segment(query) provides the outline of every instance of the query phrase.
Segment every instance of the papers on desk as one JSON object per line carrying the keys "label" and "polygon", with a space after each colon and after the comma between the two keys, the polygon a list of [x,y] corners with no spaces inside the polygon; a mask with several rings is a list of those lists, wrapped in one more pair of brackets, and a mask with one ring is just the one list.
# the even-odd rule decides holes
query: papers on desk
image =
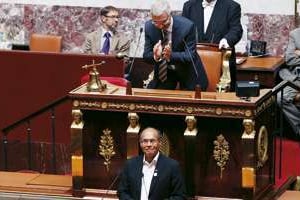
{"label": "papers on desk", "polygon": [[238,65],[243,63],[248,59],[245,57],[236,57],[236,64],[238,64]]}

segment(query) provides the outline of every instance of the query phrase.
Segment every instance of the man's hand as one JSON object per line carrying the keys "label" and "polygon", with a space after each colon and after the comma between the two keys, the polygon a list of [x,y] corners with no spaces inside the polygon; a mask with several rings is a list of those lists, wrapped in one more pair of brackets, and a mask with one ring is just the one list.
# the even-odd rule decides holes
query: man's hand
{"label": "man's hand", "polygon": [[161,59],[162,53],[162,49],[161,40],[160,40],[154,45],[153,50],[153,56],[155,61],[159,61]]}
{"label": "man's hand", "polygon": [[219,49],[225,48],[229,48],[229,46],[227,41],[228,40],[224,38],[222,39],[221,40],[219,44]]}
{"label": "man's hand", "polygon": [[170,61],[171,53],[171,42],[169,42],[164,48],[162,53],[163,57],[163,59],[164,59],[169,62]]}

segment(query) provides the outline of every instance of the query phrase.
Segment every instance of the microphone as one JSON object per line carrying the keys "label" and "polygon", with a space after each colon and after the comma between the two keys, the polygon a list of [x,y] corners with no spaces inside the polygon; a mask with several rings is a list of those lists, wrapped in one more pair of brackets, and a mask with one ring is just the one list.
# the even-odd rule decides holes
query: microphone
{"label": "microphone", "polygon": [[139,34],[139,35],[136,48],[131,62],[129,68],[128,73],[124,75],[125,77],[125,79],[130,80],[130,76],[133,66],[137,53],[140,43],[142,32],[143,34],[143,27],[140,27]]}
{"label": "microphone", "polygon": [[199,75],[198,72],[196,68],[196,66],[194,62],[193,58],[187,44],[184,38],[182,39],[184,40],[182,40],[187,51],[191,62],[197,77],[198,79]]}
{"label": "microphone", "polygon": [[[119,171],[109,186],[105,191],[104,195],[105,197],[112,188],[116,182],[119,178],[121,174],[120,171]],[[102,197],[101,200],[104,200],[104,197]]]}
{"label": "microphone", "polygon": [[214,39],[214,33],[213,31],[212,37],[210,43],[213,43]]}

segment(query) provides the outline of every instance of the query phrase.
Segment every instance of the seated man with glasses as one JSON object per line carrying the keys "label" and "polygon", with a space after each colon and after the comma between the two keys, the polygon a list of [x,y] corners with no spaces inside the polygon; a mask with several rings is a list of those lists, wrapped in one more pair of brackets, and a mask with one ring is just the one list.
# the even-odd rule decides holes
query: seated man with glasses
{"label": "seated man with glasses", "polygon": [[181,16],[172,16],[170,6],[167,0],[156,0],[152,5],[150,13],[152,19],[146,22],[145,27],[145,41],[143,58],[147,62],[154,65],[154,79],[150,81],[147,87],[149,88],[168,89],[175,89],[178,84],[181,90],[194,90],[196,85],[200,86],[202,90],[206,90],[208,82],[205,71],[199,56],[196,50],[196,28],[193,22]]}
{"label": "seated man with glasses", "polygon": [[120,18],[118,9],[112,6],[106,6],[100,10],[101,27],[95,31],[87,35],[86,40],[84,46],[84,52],[91,54],[102,54],[106,55],[110,54],[115,55],[118,53],[121,53],[128,56],[130,44],[130,40],[123,35],[117,32],[116,29],[118,25],[119,19]]}
{"label": "seated man with glasses", "polygon": [[150,127],[148,127],[141,132],[140,139],[140,146],[144,154],[130,159],[126,163],[121,175],[118,190],[119,199],[137,199],[146,200],[151,199],[155,200],[170,199],[178,199],[176,200],[186,199],[184,182],[178,162],[163,155],[159,150],[161,143],[161,137],[158,130]]}

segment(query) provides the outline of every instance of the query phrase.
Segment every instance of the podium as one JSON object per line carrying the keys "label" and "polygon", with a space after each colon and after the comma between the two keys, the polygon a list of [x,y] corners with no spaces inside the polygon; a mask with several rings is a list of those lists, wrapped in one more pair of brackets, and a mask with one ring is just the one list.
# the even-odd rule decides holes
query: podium
{"label": "podium", "polygon": [[[262,198],[271,191],[274,183],[274,168],[273,141],[275,98],[270,89],[261,89],[259,97],[253,97],[247,101],[236,97],[235,93],[225,93],[203,92],[199,95],[192,91],[138,89],[134,88],[126,92],[126,88],[108,84],[106,92],[87,92],[85,84],[68,93],[73,103],[73,113],[79,113],[79,117],[73,114],[74,120],[71,127],[71,143],[72,158],[75,164],[72,168],[74,196],[88,188],[101,189],[105,191],[117,189],[118,176],[127,157],[135,156],[127,154],[139,153],[138,144],[138,131],[132,134],[127,131],[130,124],[127,113],[135,113],[138,117],[138,122],[141,130],[149,126],[157,128],[163,133],[162,153],[179,161],[185,179],[188,195],[193,198],[210,197],[254,199]],[[82,162],[76,164],[79,158]]]}

